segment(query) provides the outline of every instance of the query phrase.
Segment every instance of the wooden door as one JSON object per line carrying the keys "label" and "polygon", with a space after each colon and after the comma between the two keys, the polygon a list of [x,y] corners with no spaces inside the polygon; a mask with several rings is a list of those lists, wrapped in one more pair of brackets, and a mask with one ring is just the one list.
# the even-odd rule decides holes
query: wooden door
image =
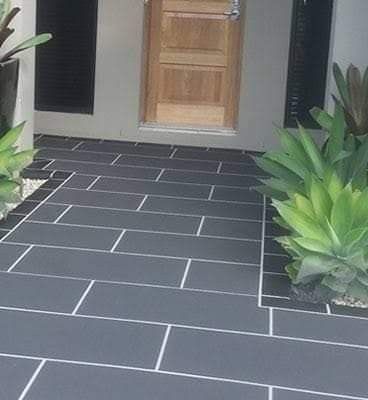
{"label": "wooden door", "polygon": [[151,0],[150,3],[147,58],[148,65],[146,85],[144,121],[163,125],[228,128],[235,128],[238,111],[240,56],[240,22],[232,20],[225,13],[231,10],[231,0]]}

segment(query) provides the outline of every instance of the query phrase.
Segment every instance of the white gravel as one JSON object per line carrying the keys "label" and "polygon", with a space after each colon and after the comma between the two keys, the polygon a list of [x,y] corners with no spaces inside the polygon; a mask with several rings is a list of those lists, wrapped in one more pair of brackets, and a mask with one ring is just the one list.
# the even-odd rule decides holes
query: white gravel
{"label": "white gravel", "polygon": [[[23,179],[23,194],[22,201],[23,201],[31,195],[38,189],[46,182],[46,180],[36,179]],[[10,211],[16,208],[21,202],[17,203],[9,203],[8,206],[8,211]],[[0,212],[0,222],[4,217]]]}
{"label": "white gravel", "polygon": [[342,296],[342,297],[332,300],[333,303],[337,305],[352,307],[363,308],[368,309],[368,303],[362,301],[352,297],[348,296]]}

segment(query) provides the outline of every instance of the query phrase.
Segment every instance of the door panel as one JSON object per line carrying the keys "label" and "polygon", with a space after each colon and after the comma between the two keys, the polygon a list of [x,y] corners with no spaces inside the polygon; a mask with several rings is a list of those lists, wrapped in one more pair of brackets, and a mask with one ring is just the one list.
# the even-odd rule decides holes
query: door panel
{"label": "door panel", "polygon": [[230,9],[230,0],[151,0],[148,58],[148,72],[146,94],[145,122],[164,124],[185,125],[228,128],[234,128],[236,124],[239,83],[240,23],[229,19],[224,13]]}

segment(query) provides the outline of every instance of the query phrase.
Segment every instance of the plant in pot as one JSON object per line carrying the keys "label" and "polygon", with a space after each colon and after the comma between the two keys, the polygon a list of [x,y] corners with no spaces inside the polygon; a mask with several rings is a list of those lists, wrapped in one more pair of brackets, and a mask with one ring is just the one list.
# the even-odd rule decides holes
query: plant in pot
{"label": "plant in pot", "polygon": [[21,175],[23,169],[32,163],[34,156],[37,152],[37,150],[27,150],[19,152],[18,153],[16,143],[20,136],[26,123],[24,122],[9,130],[0,140],[0,220],[6,218],[9,211],[15,203],[19,203],[23,197],[23,179]]}
{"label": "plant in pot", "polygon": [[47,33],[41,34],[30,38],[6,51],[1,54],[1,50],[6,42],[14,33],[15,29],[8,27],[21,10],[19,7],[11,7],[11,0],[0,0],[0,137],[9,130],[13,123],[14,112],[16,104],[19,72],[19,59],[13,57],[18,53],[41,44],[45,43],[51,39],[52,35]]}
{"label": "plant in pot", "polygon": [[303,293],[305,301],[305,290],[310,293],[309,299],[328,301],[342,301],[346,304],[368,303],[368,190],[367,180],[368,150],[368,136],[363,136],[358,144],[353,135],[347,134],[344,110],[341,104],[336,103],[335,114],[331,116],[324,112],[320,112],[317,119],[328,133],[325,145],[320,147],[303,127],[299,125],[299,134],[295,136],[284,129],[278,129],[281,143],[281,150],[267,153],[255,162],[273,177],[262,180],[263,185],[257,189],[272,198],[272,203],[278,212],[275,222],[286,230],[287,234],[276,239],[285,249],[292,259],[286,270],[297,293]]}

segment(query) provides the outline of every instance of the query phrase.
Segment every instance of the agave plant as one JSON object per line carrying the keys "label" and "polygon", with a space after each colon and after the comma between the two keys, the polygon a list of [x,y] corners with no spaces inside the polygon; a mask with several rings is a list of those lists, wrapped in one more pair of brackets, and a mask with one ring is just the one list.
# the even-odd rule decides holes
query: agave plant
{"label": "agave plant", "polygon": [[[11,7],[11,0],[0,0],[0,48],[15,31],[15,29],[9,27],[10,24],[16,16],[21,10],[19,7]],[[4,54],[0,56],[0,63],[7,61],[16,54],[27,49],[34,47],[47,42],[52,38],[52,35],[48,33],[44,33],[30,38],[19,44],[8,51]]]}
{"label": "agave plant", "polygon": [[281,237],[277,239],[293,258],[293,262],[288,265],[286,269],[294,284],[313,284],[329,293],[332,298],[347,295],[364,301],[368,301],[368,188],[363,191],[353,189],[351,184],[344,187],[336,174],[332,174],[329,179],[322,181],[314,177],[306,188],[306,195],[295,194],[290,200],[283,202],[273,199],[273,204],[281,216],[276,218],[277,222],[291,231],[290,236]]}
{"label": "agave plant", "polygon": [[351,64],[347,70],[346,76],[344,77],[342,70],[336,62],[333,67],[333,71],[340,98],[340,99],[335,98],[335,101],[343,107],[347,124],[347,133],[355,135],[363,135],[368,134],[368,67],[363,74],[360,71],[357,67]]}
{"label": "agave plant", "polygon": [[334,115],[330,115],[324,111],[317,109],[312,110],[312,115],[321,126],[328,134],[328,139],[323,146],[319,146],[313,138],[303,126],[299,125],[299,135],[294,135],[284,128],[277,128],[281,144],[281,150],[268,152],[261,157],[255,159],[258,166],[271,175],[271,178],[260,180],[264,184],[256,188],[259,192],[278,200],[285,200],[297,194],[307,195],[305,183],[310,181],[313,176],[321,180],[328,180],[332,174],[336,174],[344,185],[351,184],[353,189],[363,189],[367,186],[368,146],[368,136],[363,136],[358,140],[351,134],[345,135],[346,125],[342,105],[336,104]]}
{"label": "agave plant", "polygon": [[15,145],[23,130],[25,123],[25,121],[9,131],[0,139],[0,215],[5,218],[9,210],[9,204],[19,202],[22,196],[23,187],[21,175],[22,170],[32,162],[37,150],[29,150],[17,152],[17,146]]}

